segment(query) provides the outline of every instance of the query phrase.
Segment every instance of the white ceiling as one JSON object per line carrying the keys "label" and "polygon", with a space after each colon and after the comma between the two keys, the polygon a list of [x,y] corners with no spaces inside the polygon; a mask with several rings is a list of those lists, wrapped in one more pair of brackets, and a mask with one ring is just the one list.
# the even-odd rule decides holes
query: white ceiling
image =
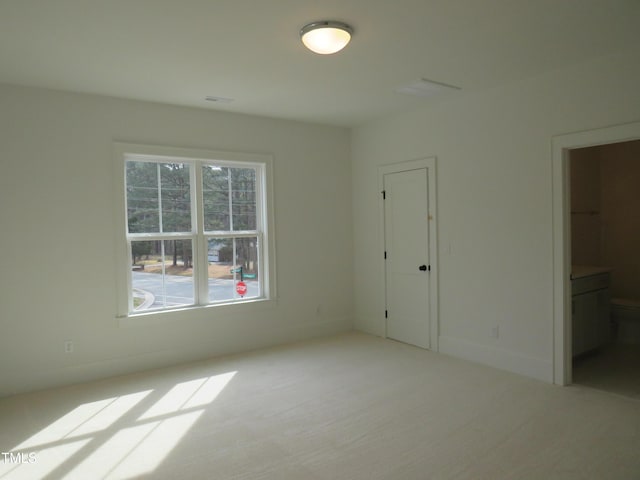
{"label": "white ceiling", "polygon": [[[142,0],[0,0],[0,82],[106,95],[346,126],[351,126],[435,101],[396,93],[394,89],[424,77],[460,87],[462,92],[484,89],[598,56],[637,47],[640,43],[640,0]],[[338,20],[350,24],[355,31],[351,44],[334,56],[322,56],[306,51],[299,39],[299,29],[306,23],[319,20]],[[206,95],[234,98],[232,103],[218,104],[205,101]]]}

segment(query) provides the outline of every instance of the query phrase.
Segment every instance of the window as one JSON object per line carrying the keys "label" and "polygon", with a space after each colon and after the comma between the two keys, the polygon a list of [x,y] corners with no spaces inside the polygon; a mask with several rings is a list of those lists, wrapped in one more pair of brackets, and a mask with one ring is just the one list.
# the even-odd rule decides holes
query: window
{"label": "window", "polygon": [[267,182],[270,171],[270,159],[264,156],[230,154],[118,144],[119,170],[123,186],[123,212],[126,219],[123,234],[125,268],[121,268],[126,280],[126,303],[121,301],[121,316],[198,306],[238,304],[269,299],[273,286],[268,259],[272,257],[273,243],[269,237]]}

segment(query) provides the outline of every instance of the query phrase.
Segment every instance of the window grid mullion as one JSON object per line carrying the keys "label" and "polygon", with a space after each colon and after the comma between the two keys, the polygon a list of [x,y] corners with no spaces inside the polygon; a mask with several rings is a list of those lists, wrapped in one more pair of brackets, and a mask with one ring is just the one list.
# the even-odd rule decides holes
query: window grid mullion
{"label": "window grid mullion", "polygon": [[163,239],[161,242],[161,262],[162,296],[162,304],[163,308],[167,308],[167,301],[166,280],[166,268],[165,261],[166,263],[165,250],[165,242]]}
{"label": "window grid mullion", "polygon": [[[128,312],[132,312],[134,310],[133,297],[133,285],[132,272],[130,267],[128,273],[126,281],[128,293],[127,300],[127,306]],[[133,262],[132,253],[132,244],[131,240],[127,238],[127,265],[131,266]]]}
{"label": "window grid mullion", "polygon": [[233,219],[233,210],[232,187],[232,183],[231,178],[232,172],[232,168],[228,168],[228,189],[229,197],[228,201],[229,211],[229,230],[232,231],[234,230]]}
{"label": "window grid mullion", "polygon": [[204,235],[204,196],[202,167],[204,163],[196,161],[194,164],[194,188],[192,188],[192,193],[195,197],[192,202],[194,206],[193,221],[196,223],[195,234],[196,251],[194,265],[195,274],[194,276],[196,300],[198,305],[206,305],[209,303],[208,282],[208,243]]}
{"label": "window grid mullion", "polygon": [[264,296],[266,292],[265,287],[267,285],[268,281],[264,268],[263,239],[263,235],[265,224],[263,217],[264,210],[263,187],[264,178],[263,177],[263,169],[255,169],[255,176],[256,180],[255,185],[256,226],[256,249],[259,272],[258,278],[259,280],[259,296]]}
{"label": "window grid mullion", "polygon": [[[237,256],[236,247],[236,238],[233,238],[232,243],[232,262],[233,280],[233,284],[235,285],[237,281],[237,268],[235,263],[236,261]],[[232,292],[233,296],[233,300],[237,300],[237,295],[235,289]]]}
{"label": "window grid mullion", "polygon": [[171,240],[194,240],[196,237],[196,235],[192,233],[151,233],[147,234],[143,233],[137,233],[133,234],[127,234],[127,240],[132,241],[138,241]]}
{"label": "window grid mullion", "polygon": [[258,276],[259,296],[264,296],[264,286],[265,280],[264,282],[263,265],[263,255],[262,251],[263,245],[263,238],[261,234],[257,234],[256,239],[257,244],[256,247],[257,259],[259,272]]}
{"label": "window grid mullion", "polygon": [[162,209],[161,178],[160,163],[156,163],[157,177],[157,182],[158,186],[157,190],[158,194],[158,205],[159,225],[159,232],[163,232],[163,220]]}
{"label": "window grid mullion", "polygon": [[257,236],[260,232],[259,230],[251,230],[247,231],[236,231],[238,232],[228,231],[204,232],[203,235],[208,238],[242,238],[253,237]]}

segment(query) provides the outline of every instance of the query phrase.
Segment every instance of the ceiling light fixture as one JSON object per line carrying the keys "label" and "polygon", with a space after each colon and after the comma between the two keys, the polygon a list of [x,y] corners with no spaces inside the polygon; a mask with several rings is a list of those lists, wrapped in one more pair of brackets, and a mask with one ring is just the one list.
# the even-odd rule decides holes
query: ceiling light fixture
{"label": "ceiling light fixture", "polygon": [[316,53],[325,55],[335,53],[343,49],[349,42],[353,33],[353,29],[347,24],[335,21],[319,21],[305,25],[300,32],[301,40],[307,48]]}

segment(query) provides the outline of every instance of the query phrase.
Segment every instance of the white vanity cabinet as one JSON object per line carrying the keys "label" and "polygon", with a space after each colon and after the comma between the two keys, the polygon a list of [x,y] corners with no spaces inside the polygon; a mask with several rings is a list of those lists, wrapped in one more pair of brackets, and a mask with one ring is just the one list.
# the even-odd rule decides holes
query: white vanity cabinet
{"label": "white vanity cabinet", "polygon": [[610,273],[606,269],[598,268],[588,269],[584,267],[580,269],[574,269],[572,276],[572,352],[574,356],[596,349],[604,344],[609,340],[610,332],[610,295],[609,291]]}

